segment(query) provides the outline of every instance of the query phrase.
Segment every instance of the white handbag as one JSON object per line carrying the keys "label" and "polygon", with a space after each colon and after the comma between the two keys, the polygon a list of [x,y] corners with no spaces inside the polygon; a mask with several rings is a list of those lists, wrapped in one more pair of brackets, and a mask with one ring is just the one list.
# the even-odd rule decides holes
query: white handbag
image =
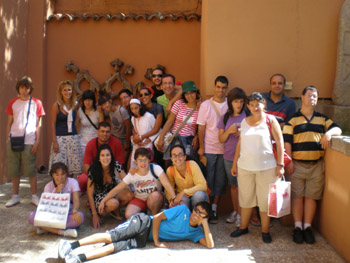
{"label": "white handbag", "polygon": [[278,218],[287,215],[291,213],[291,182],[285,181],[283,175],[283,181],[282,179],[278,179],[275,183],[269,185],[268,208],[268,216]]}

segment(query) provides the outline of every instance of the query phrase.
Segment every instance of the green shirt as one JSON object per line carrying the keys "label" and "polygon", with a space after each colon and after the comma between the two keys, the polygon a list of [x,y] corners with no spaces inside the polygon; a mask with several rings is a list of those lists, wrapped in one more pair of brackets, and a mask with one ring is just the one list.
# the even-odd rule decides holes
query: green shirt
{"label": "green shirt", "polygon": [[162,106],[164,111],[164,116],[166,120],[168,113],[167,115],[166,108],[170,100],[167,98],[165,94],[162,95],[158,97],[157,98],[157,103],[161,105]]}

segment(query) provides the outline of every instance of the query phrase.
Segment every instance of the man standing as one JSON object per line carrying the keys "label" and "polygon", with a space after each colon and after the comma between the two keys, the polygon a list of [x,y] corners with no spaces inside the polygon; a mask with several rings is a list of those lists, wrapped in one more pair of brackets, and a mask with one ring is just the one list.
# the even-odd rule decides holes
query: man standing
{"label": "man standing", "polygon": [[97,131],[98,137],[91,140],[87,143],[84,155],[83,164],[83,173],[78,176],[78,180],[80,188],[82,193],[86,191],[87,187],[88,175],[88,171],[98,151],[98,148],[103,144],[108,144],[112,151],[115,159],[120,165],[124,165],[124,153],[123,149],[122,144],[119,139],[111,135],[111,125],[107,122],[100,122],[98,126],[98,130]]}
{"label": "man standing", "polygon": [[[161,87],[164,93],[164,94],[158,97],[157,99],[157,103],[161,105],[163,107],[165,119],[166,119],[169,112],[167,111],[167,107],[169,110],[175,101],[181,98],[182,90],[182,88],[176,91],[175,88],[175,77],[171,74],[165,74],[162,78],[161,83]],[[170,107],[168,107],[170,103]]]}
{"label": "man standing", "polygon": [[[31,188],[32,196],[31,203],[36,206],[38,205],[39,201],[37,194],[36,159],[36,154],[38,149],[40,138],[41,119],[45,114],[41,101],[31,96],[31,94],[34,88],[30,77],[25,76],[17,81],[16,90],[19,96],[10,101],[5,111],[8,115],[8,119],[6,133],[8,139],[6,143],[7,153],[8,176],[11,178],[13,191],[13,197],[6,203],[5,207],[11,207],[19,203],[20,203],[19,188],[20,182],[20,174],[21,166],[23,166],[23,175],[29,177],[29,183]],[[19,137],[24,136],[24,149],[21,151],[14,151],[11,146],[10,137]]]}
{"label": "man standing", "polygon": [[152,75],[152,79],[153,85],[151,88],[153,89],[154,93],[152,100],[154,102],[156,102],[156,99],[160,96],[164,94],[164,93],[161,87],[162,77],[165,73],[163,69],[158,67],[154,69],[153,68]]}
{"label": "man standing", "polygon": [[218,219],[216,211],[221,196],[225,194],[226,186],[226,180],[223,155],[224,151],[224,144],[219,142],[218,135],[219,137],[219,129],[217,128],[217,124],[222,115],[225,114],[228,108],[226,99],[226,95],[228,87],[228,79],[224,76],[219,76],[215,79],[214,86],[214,96],[211,98],[203,102],[200,107],[197,120],[198,128],[199,148],[198,153],[200,156],[204,155],[207,159],[207,180],[209,188],[211,191],[210,195],[212,206],[212,214],[209,219],[209,223],[217,223]]}
{"label": "man standing", "polygon": [[311,225],[315,214],[317,204],[315,200],[321,200],[324,186],[324,162],[323,158],[325,149],[331,145],[331,136],[336,135],[341,135],[342,131],[335,123],[326,116],[315,111],[318,97],[318,92],[316,88],[312,86],[308,86],[303,90],[301,98],[302,102],[301,109],[295,113],[285,126],[283,130],[286,152],[291,156],[293,160],[286,168],[287,173],[291,176],[292,200],[292,212],[294,220],[295,228],[293,232],[293,241],[299,244],[305,242],[309,244],[313,244],[315,239],[311,229]]}
{"label": "man standing", "polygon": [[[208,248],[214,248],[214,243],[207,219],[209,213],[210,207],[207,202],[199,202],[194,208],[192,214],[186,205],[176,206],[150,217],[142,213],[139,213],[131,217],[124,223],[111,230],[104,233],[98,233],[71,243],[65,240],[61,240],[58,250],[58,255],[60,259],[65,258],[65,262],[70,263],[78,263],[104,256],[113,253],[128,249],[145,247],[147,240],[153,240],[156,247],[166,248],[171,246],[163,241],[171,241],[190,240],[194,242],[198,242],[202,245]],[[72,250],[81,246],[87,245],[105,242],[104,246],[85,253],[76,255],[72,253]]]}
{"label": "man standing", "polygon": [[286,81],[285,77],[281,74],[278,73],[271,76],[270,81],[270,91],[262,94],[266,101],[266,107],[267,113],[275,116],[282,127],[293,115],[296,111],[296,106],[294,101],[290,97],[285,96],[284,91]]}

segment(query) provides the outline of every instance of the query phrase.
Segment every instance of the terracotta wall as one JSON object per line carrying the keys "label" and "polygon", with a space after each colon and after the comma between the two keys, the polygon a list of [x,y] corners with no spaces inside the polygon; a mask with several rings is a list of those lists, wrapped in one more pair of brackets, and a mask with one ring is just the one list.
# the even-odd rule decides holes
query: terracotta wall
{"label": "terracotta wall", "polygon": [[336,250],[345,258],[346,262],[350,262],[350,232],[349,228],[350,208],[350,193],[349,189],[350,183],[349,169],[350,157],[337,151],[328,148],[325,158],[326,168],[325,186],[323,198],[318,207],[318,211],[315,220],[319,231]]}
{"label": "terracotta wall", "polygon": [[[5,181],[4,175],[6,175],[6,134],[7,115],[5,113],[6,106],[11,99],[17,96],[15,85],[18,78],[27,73],[27,51],[26,47],[28,38],[26,25],[28,8],[28,3],[21,1],[18,3],[11,1],[4,1],[0,0],[0,30],[0,61],[1,65],[0,74],[0,89],[1,93],[0,100],[0,145],[2,146],[0,152],[0,184]],[[20,17],[22,19],[16,19]]]}
{"label": "terracotta wall", "polygon": [[[117,57],[126,63],[132,65],[135,69],[134,75],[126,78],[133,84],[140,80],[145,81],[148,85],[152,84],[143,77],[147,68],[154,67],[158,64],[164,65],[169,73],[174,74],[178,80],[193,80],[199,84],[200,34],[200,22],[193,20],[188,22],[181,19],[177,21],[161,21],[157,20],[147,21],[141,19],[137,21],[127,20],[122,22],[118,20],[108,21],[102,19],[98,21],[91,20],[83,21],[78,19],[73,22],[66,20],[58,21],[54,19],[47,24],[47,33],[46,80],[45,91],[46,95],[44,104],[48,112],[56,98],[56,90],[58,82],[62,80],[75,78],[75,74],[66,72],[64,65],[70,60],[82,70],[87,69],[91,75],[100,83],[104,82],[114,70],[109,63]],[[116,91],[122,87],[119,83],[115,83],[112,88]],[[48,115],[45,126],[48,131],[50,117]],[[86,82],[81,84],[85,90],[88,86]],[[51,144],[49,137],[46,141],[46,145]],[[46,153],[49,154],[47,146]]]}
{"label": "terracotta wall", "polygon": [[321,97],[331,98],[335,74],[338,19],[341,6],[345,0],[310,0],[306,1],[298,0],[281,1],[277,0],[253,0],[249,1],[239,0],[220,0],[214,1],[202,0],[201,62],[201,85],[209,92],[208,88],[218,74],[224,74],[228,76],[231,83],[231,87],[238,86],[245,89],[249,93],[256,91],[266,91],[269,87],[269,77],[274,73],[280,72],[286,75],[288,81],[292,81],[294,89],[286,93],[291,97],[300,96],[302,89],[307,85],[313,84],[319,88]]}

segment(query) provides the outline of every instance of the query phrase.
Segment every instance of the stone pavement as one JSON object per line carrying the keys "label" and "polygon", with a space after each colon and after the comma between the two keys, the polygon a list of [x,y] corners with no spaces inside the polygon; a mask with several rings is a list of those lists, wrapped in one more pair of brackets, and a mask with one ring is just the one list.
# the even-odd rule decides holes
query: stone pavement
{"label": "stone pavement", "polygon": [[[207,262],[214,263],[229,262],[272,263],[276,262],[315,263],[338,263],[345,262],[330,245],[319,233],[315,233],[317,242],[313,245],[304,244],[300,245],[295,244],[291,239],[292,227],[282,226],[278,220],[273,220],[273,226],[270,231],[274,242],[266,244],[261,241],[260,227],[249,226],[250,234],[234,239],[228,235],[233,231],[233,226],[224,222],[227,215],[219,215],[219,224],[210,225],[215,244],[215,249],[206,249],[190,241],[176,242],[171,243],[172,249],[155,248],[153,243],[148,243],[147,248],[125,251],[99,259],[88,261],[93,263],[124,262],[138,262],[169,263],[189,262],[189,258],[193,262],[203,263]],[[37,235],[34,227],[28,224],[27,216],[35,208],[30,203],[30,190],[28,180],[22,178],[20,191],[21,203],[13,208],[5,208],[5,204],[11,195],[11,183],[0,185],[0,262],[45,262],[49,263],[58,262],[57,255],[58,244],[61,237],[51,234]],[[85,194],[81,199],[81,207],[85,215],[85,222],[78,230],[78,238],[82,238],[94,233],[105,231],[121,223],[110,217],[106,217],[100,230],[94,230],[91,226],[91,218],[85,205],[87,199]],[[49,175],[38,174],[38,188],[41,193],[45,185],[50,180]],[[78,248],[75,252],[80,252],[93,247]]]}

